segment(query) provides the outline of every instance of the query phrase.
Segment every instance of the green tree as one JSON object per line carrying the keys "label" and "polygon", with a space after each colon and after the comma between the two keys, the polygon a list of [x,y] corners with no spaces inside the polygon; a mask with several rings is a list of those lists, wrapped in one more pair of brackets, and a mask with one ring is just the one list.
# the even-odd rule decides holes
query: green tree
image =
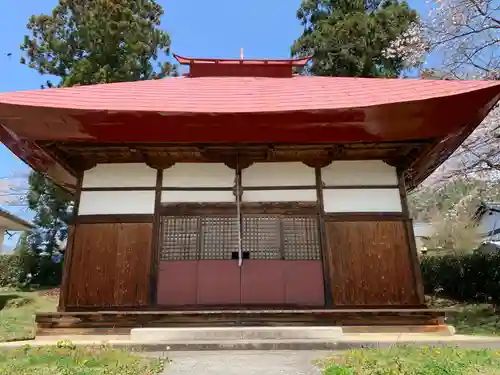
{"label": "green tree", "polygon": [[375,1],[351,0],[303,0],[301,6],[297,12],[297,16],[304,28],[302,35],[296,40],[292,47],[292,55],[297,56],[313,55],[312,63],[307,72],[314,75],[329,76],[386,77],[397,77],[405,67],[405,61],[400,57],[389,57],[385,51],[414,23],[418,23],[418,16],[416,12],[410,9],[406,2],[400,2],[396,0]]}
{"label": "green tree", "polygon": [[[176,74],[175,67],[165,59],[170,53],[170,36],[160,28],[160,19],[163,13],[162,7],[155,0],[60,0],[51,14],[32,15],[27,26],[29,33],[25,37],[20,49],[26,53],[21,62],[36,70],[41,74],[50,76],[46,86],[68,87],[78,85],[155,79]],[[26,257],[29,271],[35,283],[51,283],[60,277],[60,265],[55,267],[52,260],[59,250],[60,243],[66,241],[68,224],[73,203],[71,197],[47,178],[33,172],[29,179],[28,199],[30,208],[35,211],[35,224],[40,228],[28,237],[31,255]]]}

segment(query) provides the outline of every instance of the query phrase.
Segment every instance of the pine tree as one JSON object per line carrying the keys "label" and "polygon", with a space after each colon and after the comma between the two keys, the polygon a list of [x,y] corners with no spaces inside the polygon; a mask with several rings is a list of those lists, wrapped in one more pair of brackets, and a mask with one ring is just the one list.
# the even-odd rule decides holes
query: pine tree
{"label": "pine tree", "polygon": [[[26,53],[21,62],[36,70],[41,74],[55,77],[59,82],[47,81],[46,87],[68,87],[78,85],[155,79],[175,74],[175,68],[164,58],[170,54],[170,36],[160,28],[160,19],[163,13],[162,7],[155,0],[60,0],[51,14],[32,15],[28,24],[29,35],[25,37],[20,49]],[[29,207],[36,212],[34,221],[38,228],[28,239],[30,250],[28,273],[32,274],[32,281],[39,284],[57,282],[60,277],[61,263],[53,262],[58,256],[60,244],[66,240],[68,224],[73,203],[71,197],[47,178],[33,171],[29,179],[29,191],[28,195]]]}
{"label": "pine tree", "polygon": [[397,77],[404,68],[404,63],[401,58],[387,58],[384,53],[392,41],[396,40],[413,23],[418,21],[417,13],[409,8],[406,2],[400,2],[396,0],[386,0],[382,2],[371,0],[303,0],[301,6],[297,12],[297,16],[304,27],[303,33],[295,42],[292,47],[292,55],[297,56],[313,55],[312,63],[307,72],[314,75],[331,76],[388,77]]}

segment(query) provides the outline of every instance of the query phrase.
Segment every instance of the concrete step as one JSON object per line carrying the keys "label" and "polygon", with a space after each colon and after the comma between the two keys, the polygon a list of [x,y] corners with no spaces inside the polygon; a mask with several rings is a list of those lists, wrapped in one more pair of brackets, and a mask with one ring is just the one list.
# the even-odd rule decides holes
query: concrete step
{"label": "concrete step", "polygon": [[311,327],[297,327],[292,326],[288,327],[210,327],[188,328],[135,328],[130,331],[130,338],[132,341],[161,343],[162,342],[194,342],[198,341],[209,342],[233,341],[242,340],[258,340],[262,341],[271,340],[323,340],[327,341],[336,340],[343,336],[343,332],[342,327],[331,326]]}

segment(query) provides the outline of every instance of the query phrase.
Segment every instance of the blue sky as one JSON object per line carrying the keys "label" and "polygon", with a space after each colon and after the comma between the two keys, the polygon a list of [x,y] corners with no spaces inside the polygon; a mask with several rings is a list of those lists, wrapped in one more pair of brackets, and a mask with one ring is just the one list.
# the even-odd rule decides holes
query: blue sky
{"label": "blue sky", "polygon": [[[243,46],[245,58],[289,58],[291,43],[301,34],[301,27],[295,15],[301,0],[258,0],[246,1],[224,0],[159,0],[165,11],[161,26],[170,34],[172,41],[172,51],[181,55],[204,57],[239,57],[239,51]],[[0,25],[0,92],[38,89],[46,79],[33,70],[19,63],[21,54],[19,47],[26,32],[26,25],[31,14],[49,13],[58,0],[26,0],[22,1],[0,0],[0,14],[3,15]],[[0,143],[0,178],[8,176],[26,173],[29,169]],[[23,208],[7,207],[13,212],[29,219],[33,216]],[[425,0],[413,0],[409,4],[414,8],[421,11],[424,7]],[[5,243],[12,245],[14,239]]]}

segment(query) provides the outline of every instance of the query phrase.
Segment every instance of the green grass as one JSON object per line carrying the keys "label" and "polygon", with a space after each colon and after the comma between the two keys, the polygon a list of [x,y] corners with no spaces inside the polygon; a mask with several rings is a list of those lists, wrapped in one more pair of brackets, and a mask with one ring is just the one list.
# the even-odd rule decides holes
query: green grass
{"label": "green grass", "polygon": [[0,374],[5,375],[128,375],[151,375],[158,374],[164,369],[165,361],[161,359],[155,359],[128,352],[105,347],[97,348],[76,348],[69,343],[62,343],[56,347],[33,348],[27,347],[21,349],[8,351],[0,351]]}
{"label": "green grass", "polygon": [[454,348],[435,348],[425,347],[421,348],[401,347],[394,347],[390,349],[362,349],[352,350],[334,355],[317,363],[323,370],[323,375],[473,375],[500,375],[500,352],[491,350],[470,350]]}
{"label": "green grass", "polygon": [[439,298],[429,298],[427,301],[429,307],[440,308],[449,308],[456,309],[456,312],[448,314],[448,317],[446,323],[455,327],[458,334],[477,335],[500,335],[500,311],[490,304],[471,304],[459,303],[455,301]]}
{"label": "green grass", "polygon": [[8,341],[32,339],[35,334],[35,312],[40,311],[56,311],[58,300],[58,296],[45,296],[42,291],[34,291],[28,292],[7,290],[0,292],[0,342]]}

